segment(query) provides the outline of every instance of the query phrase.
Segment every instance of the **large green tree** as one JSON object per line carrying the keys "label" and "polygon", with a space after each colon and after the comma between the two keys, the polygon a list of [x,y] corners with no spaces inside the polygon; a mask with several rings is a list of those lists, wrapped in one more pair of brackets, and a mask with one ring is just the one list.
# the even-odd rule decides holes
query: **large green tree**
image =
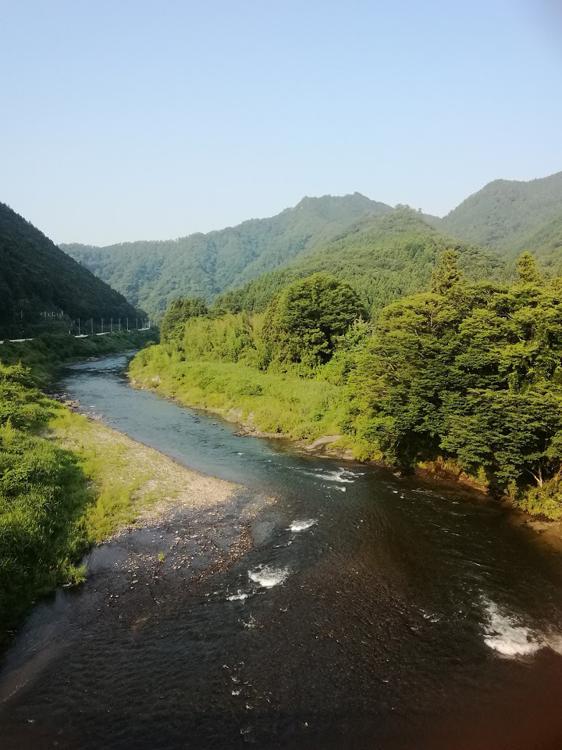
{"label": "large green tree", "polygon": [[[374,337],[359,357],[351,382],[350,428],[368,445],[394,463],[410,468],[418,460],[442,455],[454,458],[465,471],[484,473],[491,487],[516,490],[530,484],[541,485],[559,476],[562,439],[562,307],[559,283],[546,283],[538,276],[531,257],[525,256],[520,260],[520,279],[509,287],[452,283],[438,284],[443,293],[430,292],[410,297],[387,307],[379,319]],[[445,259],[451,271],[451,258]],[[454,272],[444,275],[454,279]]]}
{"label": "large green tree", "polygon": [[364,317],[365,312],[357,294],[350,286],[327,274],[318,273],[291,284],[272,301],[266,313],[264,328],[264,337],[269,348],[271,360],[284,364],[298,363],[310,368],[326,363],[331,358],[339,338],[344,335],[353,322]]}

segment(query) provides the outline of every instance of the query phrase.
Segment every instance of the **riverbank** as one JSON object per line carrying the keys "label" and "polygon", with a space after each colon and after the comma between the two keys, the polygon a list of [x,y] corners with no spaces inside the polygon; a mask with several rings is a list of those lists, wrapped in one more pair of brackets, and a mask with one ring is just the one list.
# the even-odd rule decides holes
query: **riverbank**
{"label": "riverbank", "polygon": [[0,348],[0,362],[6,365],[21,364],[30,369],[36,383],[45,388],[49,387],[62,366],[73,361],[78,361],[122,351],[138,349],[157,339],[157,330],[137,330],[111,333],[103,336],[92,336],[81,338],[57,334],[45,334],[31,341],[11,342],[4,342]]}
{"label": "riverbank", "polygon": [[[130,362],[129,375],[132,384],[137,387],[149,388],[186,406],[204,409],[240,426],[244,431],[257,437],[282,438],[308,445],[317,439],[338,433],[340,424],[344,416],[344,400],[341,388],[332,383],[311,378],[301,378],[291,374],[265,372],[241,363],[196,360],[192,361],[180,360],[161,345],[149,347],[141,352]],[[341,438],[341,448],[346,449],[351,446],[344,445],[345,438]]]}
{"label": "riverbank", "polygon": [[[0,516],[0,532],[7,543],[12,539],[16,547],[0,549],[0,589],[5,603],[0,620],[0,644],[7,640],[21,617],[36,600],[60,586],[78,585],[86,579],[87,571],[81,560],[88,550],[130,530],[149,527],[162,522],[167,516],[188,509],[192,511],[206,510],[231,500],[240,489],[237,485],[189,470],[156,450],[141,444],[102,424],[53,401],[46,400],[50,411],[50,421],[30,446],[24,446],[34,474],[28,510],[24,498],[16,497],[18,508],[11,512],[2,506]],[[20,460],[13,469],[25,473],[27,468]],[[9,481],[11,470],[9,466],[5,476]],[[53,475],[52,483],[48,483],[47,476]]]}
{"label": "riverbank", "polygon": [[170,510],[185,507],[206,507],[226,501],[240,488],[233,484],[189,470],[158,451],[135,441],[98,421],[62,408],[50,424],[49,435],[57,444],[78,456],[81,468],[93,488],[93,499],[85,510],[83,518],[88,544],[100,543],[129,527],[149,524],[166,515]]}
{"label": "riverbank", "polygon": [[[184,406],[205,410],[237,425],[241,434],[256,437],[283,439],[291,442],[298,451],[343,460],[367,461],[365,446],[351,435],[340,434],[345,415],[343,388],[327,381],[300,378],[295,375],[264,372],[240,363],[179,360],[177,355],[160,345],[142,350],[130,363],[128,374],[133,387],[151,390]],[[462,471],[454,462],[438,459],[417,464],[415,474],[448,487],[458,487],[489,497],[486,482]],[[500,502],[528,519],[530,526],[543,536],[555,539],[562,535],[559,506],[553,503],[531,503],[504,496]],[[384,462],[370,455],[367,462],[382,466]],[[553,527],[546,533],[545,529],[550,523]]]}

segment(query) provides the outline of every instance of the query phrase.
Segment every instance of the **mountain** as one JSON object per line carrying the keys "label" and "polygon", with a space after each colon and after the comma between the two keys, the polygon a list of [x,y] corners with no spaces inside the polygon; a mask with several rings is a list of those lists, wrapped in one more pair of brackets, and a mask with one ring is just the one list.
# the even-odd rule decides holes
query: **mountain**
{"label": "mountain", "polygon": [[122,296],[60,249],[40,231],[6,205],[0,202],[0,326],[11,326],[17,319],[19,327],[38,322],[45,313],[70,318],[117,318],[134,317],[140,313]]}
{"label": "mountain", "polygon": [[456,249],[459,254],[460,265],[469,278],[478,279],[500,276],[503,272],[503,262],[494,254],[451,238],[430,225],[421,214],[407,208],[400,208],[376,217],[369,217],[356,223],[350,230],[324,245],[305,252],[285,267],[268,273],[237,290],[223,294],[217,301],[217,306],[229,310],[262,310],[277,291],[295,279],[321,271],[330,273],[352,285],[368,308],[375,311],[396,298],[421,290],[427,286],[436,260],[444,249]]}
{"label": "mountain", "polygon": [[363,218],[380,216],[393,210],[389,206],[373,201],[358,193],[341,197],[325,196],[318,198],[305,197],[298,205],[270,218],[248,220],[237,226],[204,234],[195,234],[174,240],[131,242],[102,247],[75,244],[63,245],[63,249],[98,276],[125,295],[130,302],[156,314],[163,312],[171,300],[179,296],[200,296],[210,300],[225,290],[238,287],[266,272],[286,264],[308,250],[325,244],[348,230]]}
{"label": "mountain", "polygon": [[526,238],[521,245],[521,249],[529,249],[533,251],[539,259],[544,269],[554,275],[562,275],[562,211],[560,214],[553,219],[542,226]]}
{"label": "mountain", "polygon": [[511,257],[525,248],[535,252],[539,259],[556,263],[555,255],[562,262],[559,251],[562,240],[562,171],[547,177],[528,181],[496,180],[469,197],[439,222],[441,229],[462,240],[491,247]]}

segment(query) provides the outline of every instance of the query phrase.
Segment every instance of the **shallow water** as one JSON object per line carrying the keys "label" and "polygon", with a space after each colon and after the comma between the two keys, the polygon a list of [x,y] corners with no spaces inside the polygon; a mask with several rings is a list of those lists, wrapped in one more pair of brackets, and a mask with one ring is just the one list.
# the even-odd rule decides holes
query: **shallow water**
{"label": "shallow water", "polygon": [[0,675],[0,732],[2,748],[130,748],[152,750],[191,748],[382,748],[392,750],[561,750],[562,732],[562,557],[497,506],[361,465],[299,455],[282,442],[237,436],[234,426],[128,386],[122,374],[126,358],[112,357],[70,368],[62,385],[68,395],[116,428],[195,469],[246,485],[230,502],[207,509],[179,511],[153,528],[137,530],[92,552],[88,583],[77,591],[63,590],[37,606],[5,657]]}

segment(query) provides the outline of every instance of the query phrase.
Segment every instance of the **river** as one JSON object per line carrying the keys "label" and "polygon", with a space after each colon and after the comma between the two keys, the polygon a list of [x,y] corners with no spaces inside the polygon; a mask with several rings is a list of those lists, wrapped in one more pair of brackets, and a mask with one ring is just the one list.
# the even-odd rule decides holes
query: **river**
{"label": "river", "polygon": [[[89,581],[77,590],[63,590],[35,607],[4,658],[0,679],[0,746],[5,750],[34,748],[167,750],[239,747],[410,750],[556,750],[562,748],[562,556],[496,504],[364,465],[302,455],[281,441],[238,436],[235,426],[129,386],[125,377],[126,356],[114,356],[68,368],[60,387],[117,430],[170,456],[185,466],[245,486],[230,503],[168,519],[161,527],[131,533],[129,541],[112,541],[91,553]],[[167,551],[161,576],[143,569],[142,547]],[[219,566],[212,560],[245,532],[251,541]],[[192,551],[204,537],[207,548]],[[183,565],[191,549],[192,566]]]}

